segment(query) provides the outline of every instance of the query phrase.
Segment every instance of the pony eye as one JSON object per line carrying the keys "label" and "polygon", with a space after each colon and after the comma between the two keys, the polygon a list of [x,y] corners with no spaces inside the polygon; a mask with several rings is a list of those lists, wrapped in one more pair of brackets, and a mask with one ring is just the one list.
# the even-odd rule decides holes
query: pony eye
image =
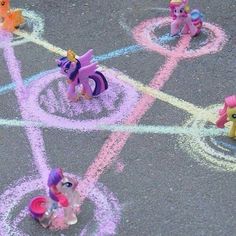
{"label": "pony eye", "polygon": [[181,8],[180,13],[183,13],[183,10]]}
{"label": "pony eye", "polygon": [[1,5],[4,6],[5,4],[4,0],[3,2],[2,0]]}
{"label": "pony eye", "polygon": [[64,69],[64,72],[67,73],[68,71],[68,69]]}
{"label": "pony eye", "polygon": [[233,113],[232,118],[236,119],[236,114],[234,114]]}
{"label": "pony eye", "polygon": [[177,11],[175,8],[174,12],[176,13]]}
{"label": "pony eye", "polygon": [[68,188],[72,187],[72,183],[68,182],[64,183],[62,185]]}

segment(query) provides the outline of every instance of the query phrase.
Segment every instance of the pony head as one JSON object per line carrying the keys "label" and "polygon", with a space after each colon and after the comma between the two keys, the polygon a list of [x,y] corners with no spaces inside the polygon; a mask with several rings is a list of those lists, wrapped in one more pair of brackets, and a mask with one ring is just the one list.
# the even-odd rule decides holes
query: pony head
{"label": "pony head", "polygon": [[0,0],[0,17],[4,17],[3,18],[7,16],[7,14],[10,9],[10,4],[9,0]]}
{"label": "pony head", "polygon": [[235,122],[236,120],[236,95],[232,95],[234,96],[230,96],[226,98],[225,97],[225,101],[223,109],[219,110],[219,116],[220,116],[216,123],[217,127],[222,128],[224,128],[224,124],[228,122],[228,121],[232,121]]}
{"label": "pony head", "polygon": [[77,58],[76,60],[76,55],[73,51],[69,50],[67,52],[67,57],[62,57],[58,60],[56,60],[57,65],[61,68],[61,73],[65,75],[70,81],[74,81],[78,73],[80,68],[81,68],[81,64],[79,60]]}
{"label": "pony head", "polygon": [[190,11],[190,9],[189,5],[188,0],[171,0],[169,4],[170,11],[170,15],[174,20],[178,17],[187,17],[187,16]]}

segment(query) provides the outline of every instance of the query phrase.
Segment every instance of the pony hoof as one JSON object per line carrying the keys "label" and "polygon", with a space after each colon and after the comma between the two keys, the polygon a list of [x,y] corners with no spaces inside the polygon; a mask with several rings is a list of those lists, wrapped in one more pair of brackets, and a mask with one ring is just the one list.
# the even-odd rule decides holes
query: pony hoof
{"label": "pony hoof", "polygon": [[72,102],[78,102],[80,100],[80,96],[76,97],[68,97],[69,101]]}
{"label": "pony hoof", "polygon": [[85,93],[84,98],[87,100],[91,100],[92,98],[92,97],[86,94]]}

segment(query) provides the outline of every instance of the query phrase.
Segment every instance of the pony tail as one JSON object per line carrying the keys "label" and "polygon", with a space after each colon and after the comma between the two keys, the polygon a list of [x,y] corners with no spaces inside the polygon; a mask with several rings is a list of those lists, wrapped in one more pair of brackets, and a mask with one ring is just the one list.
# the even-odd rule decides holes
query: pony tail
{"label": "pony tail", "polygon": [[93,80],[95,83],[95,87],[92,93],[93,96],[96,96],[100,94],[106,90],[108,89],[108,83],[105,77],[101,72],[97,71],[96,71],[94,75],[89,76],[89,78]]}

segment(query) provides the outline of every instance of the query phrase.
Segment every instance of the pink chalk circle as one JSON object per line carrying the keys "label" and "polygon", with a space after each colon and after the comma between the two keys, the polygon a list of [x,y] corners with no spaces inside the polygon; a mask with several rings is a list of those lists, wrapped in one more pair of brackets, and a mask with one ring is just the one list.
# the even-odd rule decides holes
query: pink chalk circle
{"label": "pink chalk circle", "polygon": [[30,119],[36,121],[40,121],[47,125],[54,126],[58,128],[77,129],[84,131],[93,130],[100,125],[109,124],[114,124],[121,121],[129,115],[129,113],[138,100],[139,94],[132,86],[127,84],[120,79],[119,78],[126,76],[120,72],[113,69],[105,69],[103,72],[107,79],[109,84],[109,88],[99,96],[90,100],[81,99],[79,102],[70,102],[66,96],[66,85],[65,80],[59,71],[52,71],[45,75],[45,74],[36,81],[31,84],[28,91],[29,96],[26,102],[26,108]]}
{"label": "pink chalk circle", "polygon": [[[42,179],[25,178],[20,180],[9,188],[2,194],[0,196],[0,235],[3,236],[7,235],[22,236],[29,236],[20,225],[23,220],[35,222],[29,214],[28,207],[22,209],[21,204],[25,202],[26,199],[28,202],[33,194],[37,194],[36,191],[44,191],[45,187],[43,186]],[[120,221],[121,210],[118,199],[105,186],[100,183],[97,183],[88,195],[88,200],[92,202],[94,206],[94,214],[93,219],[87,223],[80,233],[80,235],[92,235],[88,233],[91,233],[94,235],[115,235],[117,227]],[[48,231],[49,234],[53,232],[48,229],[43,229],[42,227],[42,232]],[[83,218],[82,211],[78,218]],[[37,225],[36,229],[42,226]],[[63,233],[67,235],[65,230]]]}
{"label": "pink chalk circle", "polygon": [[[161,28],[170,25],[171,21],[170,17],[162,17],[160,18],[155,18],[147,20],[142,22],[138,25],[132,30],[134,39],[141,45],[145,47],[147,50],[151,50],[159,53],[164,56],[168,57],[183,58],[191,58],[198,57],[203,55],[215,53],[221,50],[226,42],[227,41],[227,37],[225,33],[221,28],[216,25],[208,23],[203,23],[203,28],[209,31],[211,35],[207,37],[211,37],[207,44],[196,50],[186,49],[184,53],[182,52],[176,55],[175,48],[171,50],[165,46],[158,44],[153,40],[156,36],[154,34],[154,30],[157,28]],[[184,35],[183,37],[191,37],[188,35]]]}

